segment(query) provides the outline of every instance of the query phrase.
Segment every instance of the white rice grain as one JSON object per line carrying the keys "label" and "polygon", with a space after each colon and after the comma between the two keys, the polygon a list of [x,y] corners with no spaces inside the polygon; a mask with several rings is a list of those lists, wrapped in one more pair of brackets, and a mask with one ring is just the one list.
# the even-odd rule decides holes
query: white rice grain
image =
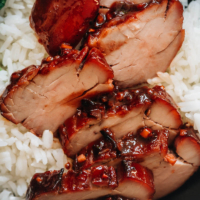
{"label": "white rice grain", "polygon": [[[35,136],[20,125],[15,125],[0,117],[0,200],[23,200],[29,183],[34,173],[58,169],[62,168],[67,161],[67,157],[64,154],[58,141],[53,140],[53,134],[48,130],[44,132],[42,139]],[[200,0],[196,2],[192,2],[184,13],[184,28],[186,31],[186,36],[182,47],[170,66],[169,73],[158,73],[158,77],[147,81],[151,84],[165,85],[167,91],[177,103],[181,110],[189,122],[194,123],[194,127],[200,131],[200,61],[199,57],[200,53]],[[42,45],[39,44],[33,30],[29,27],[29,17],[34,0],[7,0],[4,8],[0,10],[0,68],[0,93],[2,93],[9,80],[11,73],[17,70],[21,70],[29,65],[39,65],[42,59],[45,57],[46,53]],[[188,4],[186,0],[182,0],[184,5]]]}
{"label": "white rice grain", "polygon": [[0,53],[1,53],[7,49],[10,45],[12,43],[13,39],[11,36],[8,36],[6,40],[3,44],[0,49]]}
{"label": "white rice grain", "polygon": [[53,142],[53,133],[51,131],[45,130],[42,137],[43,145],[45,148],[50,149],[52,148]]}

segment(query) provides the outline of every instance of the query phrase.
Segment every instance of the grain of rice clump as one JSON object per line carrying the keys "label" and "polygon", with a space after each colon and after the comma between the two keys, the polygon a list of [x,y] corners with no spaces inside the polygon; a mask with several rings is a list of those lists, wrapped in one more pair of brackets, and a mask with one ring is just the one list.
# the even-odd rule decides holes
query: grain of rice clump
{"label": "grain of rice clump", "polygon": [[[47,130],[44,133],[43,138],[39,138],[29,132],[21,125],[15,125],[9,122],[0,116],[0,200],[20,200],[24,199],[26,190],[32,176],[35,173],[53,169],[59,169],[63,167],[67,160],[58,142],[53,141],[53,136],[51,132]],[[166,89],[178,104],[185,117],[191,121],[200,133],[200,61],[199,57],[200,53],[200,0],[197,2],[192,2],[184,13],[184,27],[186,30],[186,38],[182,47],[178,54],[172,63],[168,73],[158,73],[158,77],[148,81],[151,85],[158,84],[164,84]],[[0,12],[0,63],[1,67],[0,74],[0,93],[2,93],[9,80],[10,75],[16,70],[20,70],[30,65],[34,64],[38,65],[45,56],[45,50],[37,41],[32,30],[29,25],[29,17],[34,0],[7,0],[6,5]],[[187,2],[184,0],[184,5]]]}

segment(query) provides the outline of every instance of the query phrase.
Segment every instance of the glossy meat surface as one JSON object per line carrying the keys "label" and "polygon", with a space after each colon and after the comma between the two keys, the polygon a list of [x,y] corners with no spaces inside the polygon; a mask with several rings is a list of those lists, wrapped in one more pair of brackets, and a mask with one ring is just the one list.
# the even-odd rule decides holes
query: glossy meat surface
{"label": "glossy meat surface", "polygon": [[189,126],[190,127],[184,126],[180,131],[180,133],[176,139],[175,142],[176,153],[182,158],[189,163],[190,163],[196,166],[200,166],[200,140],[197,135],[197,131],[194,130],[193,127]]}
{"label": "glossy meat surface", "polygon": [[102,166],[102,165],[94,167],[90,169],[77,172],[73,171],[68,171],[67,173],[63,173],[63,170],[59,171],[47,172],[34,175],[30,183],[26,196],[26,200],[46,200],[44,199],[53,200],[77,200],[94,199],[108,195],[118,195],[123,196],[127,198],[132,198],[134,197],[138,199],[145,200],[152,197],[154,193],[153,177],[151,171],[143,167],[138,164],[130,162],[122,162],[119,167],[117,172],[113,167]]}
{"label": "glossy meat surface", "polygon": [[95,49],[88,51],[88,48],[85,48],[81,51],[63,49],[63,56],[49,57],[43,60],[41,66],[31,66],[21,71],[15,72],[11,77],[11,84],[6,89],[1,98],[1,114],[6,118],[14,123],[22,123],[27,128],[38,136],[42,135],[44,130],[48,130],[55,132],[59,126],[61,124],[68,118],[72,116],[80,105],[81,99],[85,98],[89,98],[100,93],[111,92],[113,89],[112,80],[113,76],[113,72],[106,62],[103,56],[99,50]]}
{"label": "glossy meat surface", "polygon": [[126,2],[130,3],[128,2],[135,4],[149,3],[151,0],[100,0],[100,6],[106,7],[109,8],[114,4],[112,3],[119,2],[121,3],[122,2]]}
{"label": "glossy meat surface", "polygon": [[[132,11],[131,6],[122,6],[119,12],[120,8],[116,8],[115,12],[107,14],[101,13],[103,19],[105,19],[103,25],[96,27],[96,31],[90,33],[87,43],[90,47],[97,47],[103,52],[108,63],[113,68],[115,77],[114,78],[115,82],[121,87],[131,87],[138,84],[146,82],[147,80],[156,76],[159,71],[164,72],[168,67],[182,45],[184,38],[184,30],[182,30],[183,16],[183,8],[181,2],[174,0],[163,0],[158,2],[153,1],[149,4],[144,4],[138,7],[138,9]],[[141,7],[146,9],[141,9]]]}
{"label": "glossy meat surface", "polygon": [[[117,164],[123,160],[129,160],[140,163],[144,166],[148,167],[149,169],[153,168],[153,162],[156,162],[156,166],[160,161],[162,161],[167,154],[168,150],[168,141],[169,133],[166,129],[154,131],[147,127],[143,127],[136,132],[138,133],[130,133],[119,140],[115,140],[114,133],[106,129],[106,135],[101,139],[95,142],[90,144],[79,152],[76,157],[73,168],[77,170],[89,168],[98,164],[106,163],[106,165],[111,165],[117,168]],[[149,136],[146,138],[144,138],[143,134],[149,131]],[[79,160],[80,156],[84,156],[85,160]],[[155,159],[152,162],[152,156]]]}
{"label": "glossy meat surface", "polygon": [[[168,128],[170,132],[170,140],[172,142],[177,133],[173,131],[178,129],[182,123],[181,117],[174,102],[166,92],[164,88],[159,86],[157,86],[151,89],[147,87],[143,87],[139,89],[131,90],[115,90],[112,94],[96,97],[92,101],[86,100],[82,101],[82,104],[75,115],[67,120],[65,122],[59,129],[59,133],[62,145],[65,152],[68,156],[73,156],[79,152],[83,148],[102,137],[101,130],[108,128],[115,133],[115,138],[119,139],[131,132],[136,132],[140,128],[146,125],[150,127],[154,130],[165,128]],[[155,124],[151,124],[152,120]],[[87,136],[87,140],[83,139]],[[160,109],[161,105],[163,109]]]}
{"label": "glossy meat surface", "polygon": [[36,0],[35,4],[34,4],[30,18],[30,22],[31,26],[35,31],[39,39],[39,42],[43,44],[47,51],[52,57],[58,54],[61,43],[66,43],[71,46],[75,47],[80,41],[89,28],[89,23],[94,20],[98,12],[99,4],[98,0],[40,0]]}

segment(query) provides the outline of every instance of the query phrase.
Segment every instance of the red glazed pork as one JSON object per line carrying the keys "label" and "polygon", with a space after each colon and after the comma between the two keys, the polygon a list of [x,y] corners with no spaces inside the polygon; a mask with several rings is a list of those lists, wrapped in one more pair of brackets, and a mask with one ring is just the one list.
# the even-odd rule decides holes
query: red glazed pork
{"label": "red glazed pork", "polygon": [[84,170],[77,173],[73,171],[68,171],[68,173],[63,173],[63,171],[59,171],[47,172],[40,174],[35,174],[32,179],[27,192],[26,196],[26,200],[55,200],[79,200],[94,199],[108,195],[118,195],[123,196],[127,198],[135,198],[143,200],[150,199],[153,197],[154,191],[153,178],[152,173],[148,169],[143,167],[138,164],[130,162],[122,162],[118,169],[117,173],[114,168],[105,166],[99,166],[92,168],[89,170]]}
{"label": "red glazed pork", "polygon": [[75,115],[67,120],[65,122],[59,129],[59,133],[62,145],[65,152],[68,156],[73,156],[79,152],[83,148],[102,137],[101,130],[108,128],[115,133],[115,140],[121,139],[122,137],[130,132],[135,132],[140,128],[146,125],[154,130],[159,130],[165,128],[169,129],[170,134],[169,136],[170,144],[178,133],[178,129],[182,123],[181,117],[176,106],[170,96],[166,92],[163,87],[157,86],[151,89],[147,87],[143,87],[139,89],[131,90],[117,90],[110,94],[98,97],[92,101],[90,100],[83,100],[81,106]]}
{"label": "red glazed pork", "polygon": [[109,8],[114,4],[112,3],[119,2],[124,2],[136,4],[148,3],[152,0],[100,0],[100,6]]}
{"label": "red glazed pork", "polygon": [[197,135],[197,131],[194,130],[193,127],[189,126],[190,127],[185,126],[180,130],[180,134],[179,135],[176,139],[175,142],[175,146],[177,154],[186,161],[196,166],[200,166],[200,141]]}
{"label": "red glazed pork", "polygon": [[154,196],[154,199],[159,199],[174,191],[184,184],[193,174],[197,169],[197,167],[195,167],[191,164],[189,164],[185,162],[179,158],[176,158],[176,160],[175,164],[170,164],[169,162],[161,161],[163,162],[159,163],[159,166],[152,169],[152,171],[154,175],[154,180],[155,188],[156,192]]}
{"label": "red glazed pork", "polygon": [[52,56],[58,55],[60,46],[62,43],[66,43],[71,46],[75,47],[80,41],[89,28],[90,22],[94,20],[98,13],[99,5],[99,0],[58,0],[60,1],[52,0],[36,0],[35,4],[34,4],[30,18],[30,24],[37,34],[38,38],[39,38],[39,42],[43,44],[47,52]]}
{"label": "red glazed pork", "polygon": [[85,98],[89,98],[98,94],[101,93],[111,92],[113,88],[112,82],[113,72],[106,62],[100,51],[94,48],[88,52],[88,48],[84,48],[82,51],[72,50],[63,50],[63,56],[49,57],[44,60],[40,66],[31,66],[21,71],[15,72],[11,77],[11,84],[6,89],[1,98],[1,106],[0,104],[1,113],[4,117],[16,124],[21,123],[28,129],[40,137],[45,129],[55,132],[59,126],[61,124],[75,113],[78,106],[80,106],[81,99]]}
{"label": "red glazed pork", "polygon": [[130,133],[121,139],[117,141],[115,139],[115,134],[108,130],[102,130],[103,138],[97,141],[90,144],[79,152],[76,157],[73,168],[76,170],[80,170],[89,168],[93,166],[101,164],[105,164],[110,166],[117,167],[118,163],[124,160],[128,160],[138,162],[142,165],[147,167],[150,169],[157,167],[159,162],[163,161],[168,152],[168,141],[169,131],[165,130],[166,129],[154,131],[149,128],[143,127],[136,132],[138,133]]}
{"label": "red glazed pork", "polygon": [[96,47],[104,54],[107,61],[114,71],[114,81],[121,87],[131,87],[138,84],[146,82],[147,80],[156,76],[158,71],[165,72],[182,45],[184,38],[184,30],[182,30],[183,16],[183,8],[181,2],[174,0],[164,0],[160,1],[153,1],[148,4],[137,5],[133,4],[132,6],[126,3],[113,4],[115,5],[105,14],[105,9],[97,19],[96,27],[95,31],[90,33],[87,43],[88,47]]}

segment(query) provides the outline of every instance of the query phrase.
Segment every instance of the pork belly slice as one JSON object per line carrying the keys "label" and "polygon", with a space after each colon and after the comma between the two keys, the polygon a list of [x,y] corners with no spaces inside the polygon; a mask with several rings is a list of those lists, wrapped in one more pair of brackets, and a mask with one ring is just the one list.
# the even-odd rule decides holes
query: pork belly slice
{"label": "pork belly slice", "polygon": [[[173,101],[162,86],[157,86],[153,88],[144,87],[132,90],[120,90],[116,89],[112,94],[97,97],[92,100],[83,100],[81,106],[75,115],[64,122],[64,124],[59,127],[59,132],[61,143],[66,154],[71,157],[75,156],[79,151],[91,143],[94,142],[102,137],[101,130],[108,128],[115,133],[115,139],[117,140],[128,134],[130,132],[136,132],[140,128],[144,126],[153,120],[155,120],[153,127],[154,130],[165,128],[168,128],[170,133],[169,137],[171,142],[176,135],[178,129],[182,124],[181,117]],[[155,115],[159,115],[159,118]],[[156,108],[158,105],[159,109]]]}
{"label": "pork belly slice", "polygon": [[104,55],[109,65],[111,65],[114,71],[114,81],[121,87],[130,87],[145,82],[149,79],[155,77],[159,71],[164,72],[168,67],[182,45],[185,33],[182,29],[183,19],[183,8],[181,2],[174,0],[163,0],[158,2],[154,1],[148,4],[138,5],[138,7],[126,5],[112,9],[106,14],[100,13],[101,16],[97,18],[96,31],[90,33],[86,44],[90,47],[98,47]]}
{"label": "pork belly slice", "polygon": [[194,175],[193,174],[197,169],[197,167],[195,167],[192,165],[187,163],[180,159],[177,159],[176,163],[173,165],[172,165],[169,163],[164,161],[160,163],[159,167],[152,169],[152,171],[154,175],[154,180],[155,188],[156,192],[154,196],[154,199],[159,199],[164,196],[174,191],[184,184],[190,176]]}
{"label": "pork belly slice", "polygon": [[113,167],[101,166],[94,167],[88,170],[84,170],[80,172],[68,171],[68,173],[63,173],[63,170],[59,171],[47,172],[39,174],[35,174],[32,179],[28,188],[26,196],[26,200],[55,200],[79,200],[94,199],[108,195],[118,195],[123,196],[127,198],[135,198],[143,200],[149,199],[153,197],[154,192],[153,177],[151,171],[143,167],[138,164],[130,162],[122,162],[117,172]]}
{"label": "pork belly slice", "polygon": [[119,163],[123,160],[128,160],[138,162],[142,165],[147,167],[151,169],[158,165],[164,158],[167,154],[168,150],[168,143],[169,131],[165,129],[161,130],[154,131],[146,127],[140,129],[135,133],[130,133],[121,139],[117,141],[115,139],[115,134],[109,130],[102,130],[104,137],[97,141],[90,144],[84,148],[77,154],[72,167],[76,170],[80,170],[87,169],[93,166],[101,164],[105,164],[116,168]]}
{"label": "pork belly slice", "polygon": [[112,81],[113,75],[113,71],[106,62],[100,51],[94,48],[88,52],[88,48],[85,48],[81,51],[63,49],[63,56],[49,57],[44,60],[40,66],[31,66],[21,71],[13,73],[11,77],[11,84],[6,89],[1,98],[1,114],[6,118],[16,124],[21,123],[32,132],[39,136],[42,136],[44,130],[48,130],[55,132],[59,126],[61,124],[68,118],[72,116],[80,105],[81,99],[91,97],[101,93],[111,92],[113,89]]}
{"label": "pork belly slice", "polygon": [[99,4],[98,0],[62,0],[58,1],[54,0],[36,0],[31,13],[30,20],[30,24],[33,29],[36,33],[38,37],[40,43],[43,44],[47,52],[52,56],[56,56],[59,52],[61,43],[66,43],[74,47],[79,43],[82,38],[89,28],[90,22],[92,22],[98,14]]}
{"label": "pork belly slice", "polygon": [[185,126],[184,128],[180,130],[180,133],[176,139],[175,142],[176,153],[182,158],[189,163],[190,163],[196,166],[200,166],[200,141],[197,135],[197,131],[194,130],[193,127],[189,126],[190,127]]}

